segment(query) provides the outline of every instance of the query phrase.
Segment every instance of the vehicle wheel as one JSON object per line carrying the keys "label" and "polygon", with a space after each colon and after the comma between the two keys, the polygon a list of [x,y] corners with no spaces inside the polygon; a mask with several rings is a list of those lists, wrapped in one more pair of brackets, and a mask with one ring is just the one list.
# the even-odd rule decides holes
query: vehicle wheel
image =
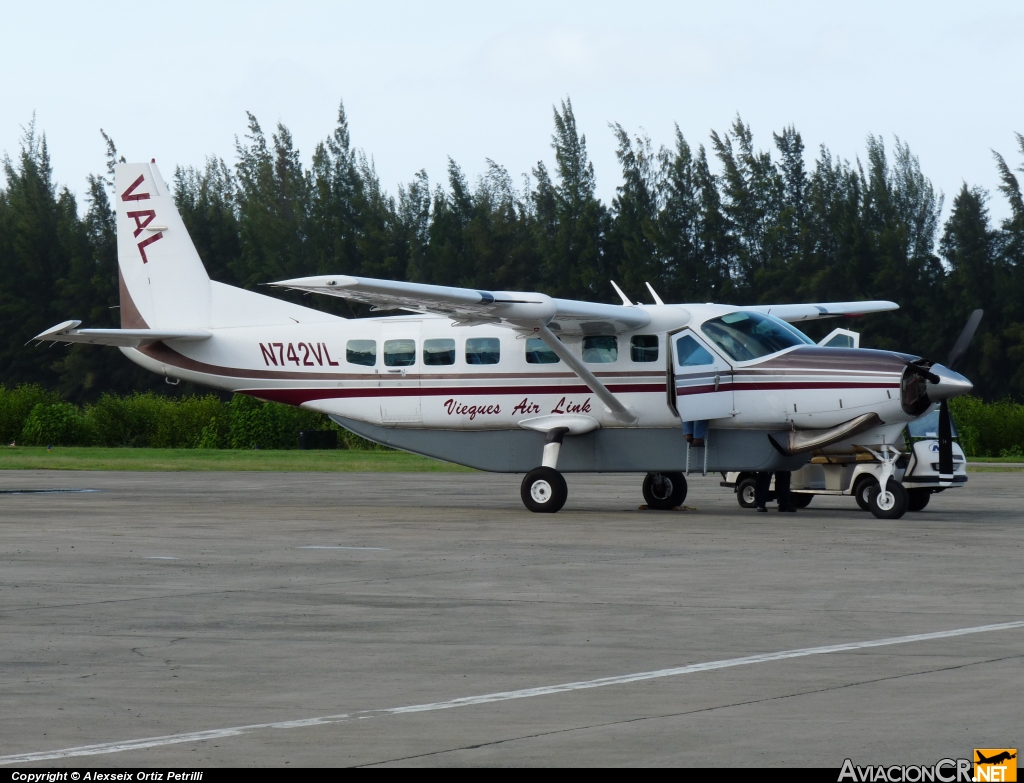
{"label": "vehicle wheel", "polygon": [[538,467],[528,473],[523,480],[521,487],[521,497],[526,508],[533,512],[542,513],[555,513],[563,507],[567,499],[567,487],[564,477],[557,470],[547,467]]}
{"label": "vehicle wheel", "polygon": [[687,484],[683,473],[648,473],[644,480],[642,489],[645,500],[649,508],[661,510],[668,510],[680,506],[685,499],[687,492]]}
{"label": "vehicle wheel", "polygon": [[740,506],[747,509],[755,507],[756,478],[752,477],[748,477],[738,482],[736,489],[737,499]]}
{"label": "vehicle wheel", "polygon": [[795,492],[791,492],[791,502],[794,507],[800,509],[808,507],[813,499],[814,495],[809,493]]}
{"label": "vehicle wheel", "polygon": [[873,487],[877,487],[878,483],[874,478],[868,475],[859,477],[854,488],[853,495],[859,507],[864,511],[870,511],[868,498],[869,490]]}
{"label": "vehicle wheel", "polygon": [[908,510],[915,512],[923,510],[928,504],[932,493],[926,489],[913,489],[907,491],[909,496],[908,505]]}
{"label": "vehicle wheel", "polygon": [[890,478],[887,484],[887,491],[883,493],[877,482],[872,485],[868,492],[869,509],[876,518],[883,519],[897,519],[903,516],[907,509],[909,499],[907,491],[902,484]]}

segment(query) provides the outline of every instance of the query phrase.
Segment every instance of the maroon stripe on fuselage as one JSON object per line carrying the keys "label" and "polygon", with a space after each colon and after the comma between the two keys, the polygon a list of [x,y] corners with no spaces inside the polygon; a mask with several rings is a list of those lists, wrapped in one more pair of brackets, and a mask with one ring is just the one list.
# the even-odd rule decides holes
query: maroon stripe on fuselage
{"label": "maroon stripe on fuselage", "polygon": [[[593,394],[587,386],[519,386],[497,387],[425,387],[413,386],[392,388],[382,387],[344,388],[339,389],[277,388],[239,390],[244,394],[294,405],[314,400],[331,399],[430,396],[479,396],[561,394]],[[626,393],[665,392],[665,384],[615,384],[608,387],[613,392]]]}
{"label": "maroon stripe on fuselage", "polygon": [[860,389],[881,388],[887,388],[898,389],[900,384],[834,382],[780,383],[776,384],[764,383],[728,383],[723,381],[716,391],[714,385],[683,387],[677,389],[677,396],[684,396],[718,392],[741,391],[765,391],[838,389],[855,391]]}

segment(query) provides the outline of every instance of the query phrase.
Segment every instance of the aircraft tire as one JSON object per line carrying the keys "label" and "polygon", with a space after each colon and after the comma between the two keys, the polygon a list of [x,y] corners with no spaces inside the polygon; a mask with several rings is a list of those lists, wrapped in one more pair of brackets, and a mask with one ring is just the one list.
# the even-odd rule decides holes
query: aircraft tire
{"label": "aircraft tire", "polygon": [[750,509],[755,507],[756,478],[751,475],[737,483],[736,489],[737,499],[740,506],[746,509]]}
{"label": "aircraft tire", "polygon": [[538,467],[529,472],[525,477],[521,486],[521,499],[528,510],[537,513],[555,513],[563,507],[567,499],[568,490],[564,477],[557,470],[547,467]]}
{"label": "aircraft tire", "polygon": [[923,510],[928,504],[932,493],[927,489],[912,489],[907,491],[909,496],[908,511],[917,512]]}
{"label": "aircraft tire", "polygon": [[881,490],[877,481],[872,485],[868,492],[868,500],[871,513],[878,519],[899,519],[905,514],[909,501],[908,492],[902,484],[890,478],[887,485],[888,492],[892,495],[891,505],[884,507],[880,503]]}
{"label": "aircraft tire", "polygon": [[864,511],[871,511],[868,499],[869,492],[872,486],[877,487],[878,483],[874,478],[869,475],[862,475],[857,481],[854,488],[853,495],[859,507]]}
{"label": "aircraft tire", "polygon": [[670,510],[682,505],[687,493],[687,485],[685,477],[682,473],[648,473],[644,480],[642,489],[644,498],[649,508],[659,510]]}

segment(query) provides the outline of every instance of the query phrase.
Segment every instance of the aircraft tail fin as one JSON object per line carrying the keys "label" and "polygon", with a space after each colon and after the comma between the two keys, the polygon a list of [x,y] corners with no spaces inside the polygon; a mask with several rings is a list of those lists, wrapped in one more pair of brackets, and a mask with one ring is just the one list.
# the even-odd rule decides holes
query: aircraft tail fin
{"label": "aircraft tail fin", "polygon": [[208,328],[344,320],[337,316],[211,280],[190,237],[169,190],[154,162],[146,163],[120,163],[114,170],[121,323],[123,329],[184,333]]}
{"label": "aircraft tail fin", "polygon": [[210,316],[211,282],[179,214],[171,194],[154,162],[117,164],[114,171],[118,258],[120,275],[121,328],[202,328],[209,324]]}

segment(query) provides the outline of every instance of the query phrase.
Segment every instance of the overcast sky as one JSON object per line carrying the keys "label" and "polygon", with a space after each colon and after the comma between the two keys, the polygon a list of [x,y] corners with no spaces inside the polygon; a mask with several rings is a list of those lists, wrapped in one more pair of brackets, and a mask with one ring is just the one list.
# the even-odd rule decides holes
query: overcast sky
{"label": "overcast sky", "polygon": [[518,178],[540,159],[551,162],[552,105],[569,95],[595,165],[600,197],[610,201],[620,177],[609,122],[647,131],[656,144],[670,144],[675,122],[692,143],[706,142],[710,128],[725,130],[739,111],[762,147],[771,145],[771,132],[793,123],[802,134],[811,158],[821,142],[845,159],[862,155],[867,133],[883,134],[890,149],[894,134],[908,142],[948,204],[963,180],[991,190],[993,216],[1005,215],[990,149],[1021,165],[1013,131],[1024,133],[1024,3],[1007,0],[830,3],[824,2],[601,2],[429,3],[255,2],[129,2],[55,3],[0,0],[3,40],[0,79],[0,151],[16,154],[22,129],[36,111],[38,128],[46,133],[57,179],[81,194],[87,173],[104,171],[102,126],[128,160],[156,158],[167,178],[176,164],[199,165],[210,153],[234,160],[234,136],[244,134],[247,109],[270,131],[279,119],[290,128],[305,160],[334,126],[338,101],[344,98],[354,143],[373,156],[382,181],[392,191],[423,167],[434,184],[443,180],[449,155],[474,179],[491,157]]}

